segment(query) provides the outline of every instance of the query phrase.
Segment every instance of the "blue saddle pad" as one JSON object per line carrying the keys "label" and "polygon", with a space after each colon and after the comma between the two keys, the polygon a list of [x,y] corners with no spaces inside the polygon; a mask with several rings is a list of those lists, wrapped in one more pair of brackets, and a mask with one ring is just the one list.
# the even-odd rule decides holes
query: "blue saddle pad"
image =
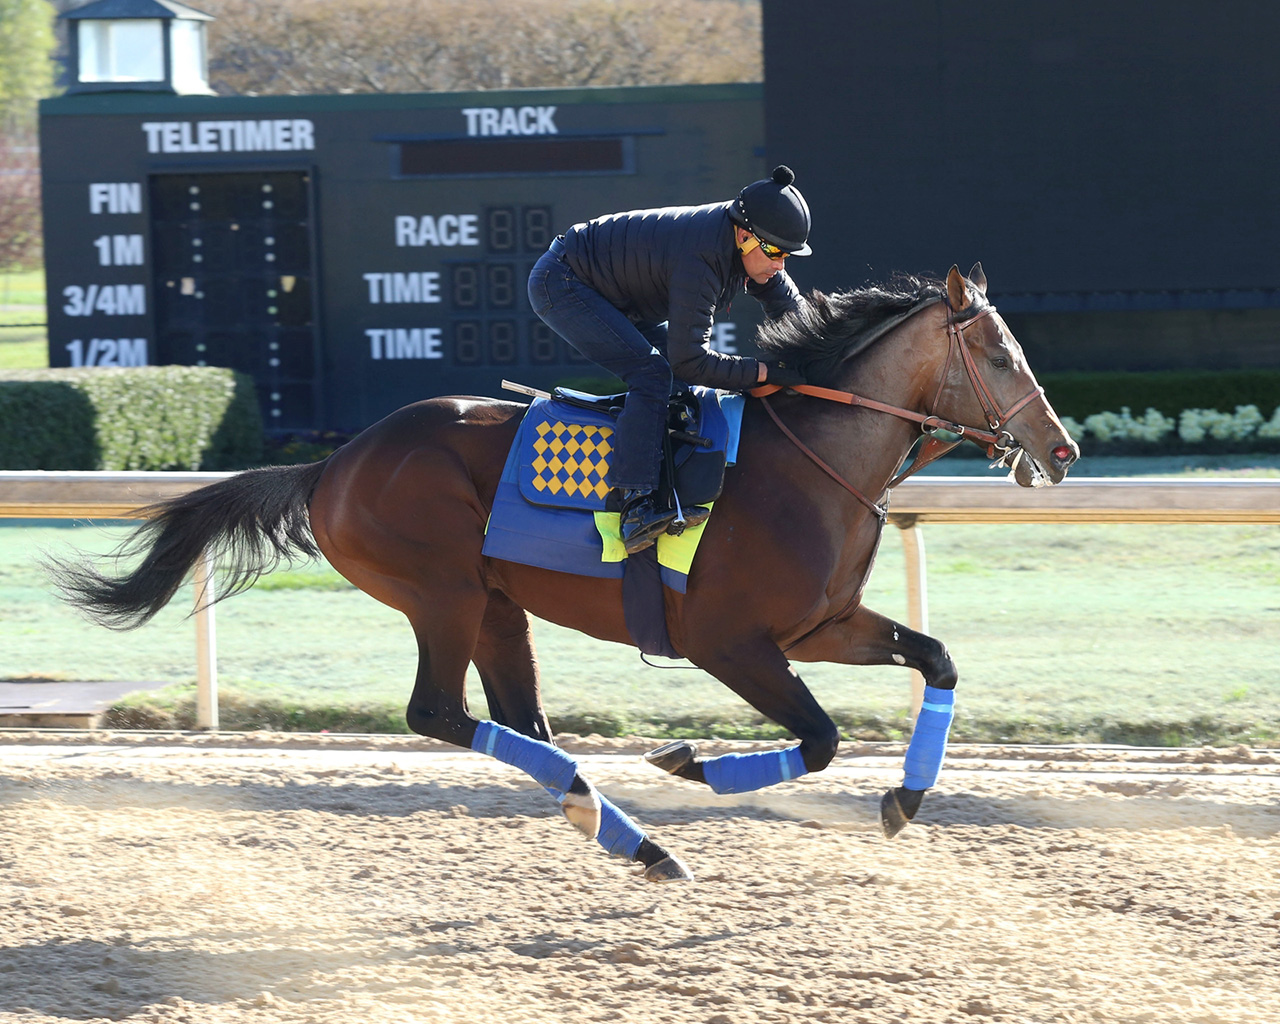
{"label": "blue saddle pad", "polygon": [[[534,399],[518,430],[502,473],[487,528],[483,552],[487,556],[559,571],[600,578],[623,578],[627,561],[603,537],[597,519],[604,512],[610,488],[606,481],[615,422],[606,412],[584,409],[555,399]],[[744,399],[739,394],[694,387],[699,403],[698,433],[713,440],[711,452],[721,453],[730,466],[735,461]],[[684,593],[688,571],[662,566],[662,578],[665,585]]]}

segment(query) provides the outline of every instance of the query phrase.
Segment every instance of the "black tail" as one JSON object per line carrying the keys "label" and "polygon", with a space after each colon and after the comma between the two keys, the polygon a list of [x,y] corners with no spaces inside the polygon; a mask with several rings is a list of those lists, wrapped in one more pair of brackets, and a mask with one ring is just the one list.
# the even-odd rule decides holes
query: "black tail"
{"label": "black tail", "polygon": [[206,549],[216,557],[219,570],[219,600],[247,589],[263,575],[298,558],[315,559],[320,554],[310,530],[307,505],[326,463],[317,463],[250,470],[140,510],[147,518],[134,534],[110,556],[115,563],[143,555],[136,567],[120,576],[105,574],[86,559],[48,559],[44,565],[65,600],[101,624],[116,630],[134,629],[150,620],[172,598]]}

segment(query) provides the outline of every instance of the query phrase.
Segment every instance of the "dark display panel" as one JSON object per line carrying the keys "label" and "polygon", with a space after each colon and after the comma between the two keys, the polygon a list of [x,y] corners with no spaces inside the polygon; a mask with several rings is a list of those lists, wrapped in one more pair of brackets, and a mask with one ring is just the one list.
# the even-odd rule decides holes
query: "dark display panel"
{"label": "dark display panel", "polygon": [[572,174],[601,173],[621,173],[628,168],[626,140],[619,138],[595,139],[568,139],[473,140],[467,139],[411,141],[400,143],[399,173],[404,176],[502,175],[559,173]]}
{"label": "dark display panel", "polygon": [[254,375],[267,424],[311,422],[318,387],[312,252],[312,213],[308,173],[286,172],[151,175],[149,183],[154,309],[154,361],[160,364],[225,365]]}
{"label": "dark display panel", "polygon": [[805,4],[764,0],[767,138],[770,159],[792,163],[814,213],[814,282],[844,288],[899,271],[944,273],[950,265],[982,261],[1002,309],[1105,311],[1280,307],[1280,130],[1280,6],[1234,0],[1205,4],[1091,0],[1068,4],[949,4],[926,0],[813,0]]}

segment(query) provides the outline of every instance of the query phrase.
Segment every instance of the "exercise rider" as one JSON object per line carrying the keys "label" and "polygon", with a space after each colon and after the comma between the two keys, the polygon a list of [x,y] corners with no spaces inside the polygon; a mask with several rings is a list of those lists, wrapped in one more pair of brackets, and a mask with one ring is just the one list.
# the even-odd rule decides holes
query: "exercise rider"
{"label": "exercise rider", "polygon": [[527,290],[534,311],[577,351],[626,383],[629,392],[615,432],[609,484],[621,492],[621,533],[628,555],[644,549],[666,530],[677,513],[657,500],[668,399],[674,379],[723,390],[745,390],[763,383],[791,386],[805,382],[800,374],[782,364],[720,353],[711,348],[713,316],[744,289],[761,303],[770,320],[796,308],[800,294],[783,267],[788,256],[809,254],[810,212],[789,168],[779,165],[769,178],[750,183],[731,201],[692,207],[673,207],[617,213],[574,225],[558,238],[532,268]]}

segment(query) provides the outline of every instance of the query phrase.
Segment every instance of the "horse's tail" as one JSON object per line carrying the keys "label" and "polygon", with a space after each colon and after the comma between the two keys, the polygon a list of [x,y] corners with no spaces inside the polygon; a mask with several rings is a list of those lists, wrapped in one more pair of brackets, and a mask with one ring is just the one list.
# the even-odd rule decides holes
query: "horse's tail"
{"label": "horse's tail", "polygon": [[320,553],[309,526],[308,502],[325,466],[323,462],[250,470],[139,510],[147,519],[109,558],[116,564],[142,555],[140,563],[120,576],[102,572],[86,558],[46,559],[45,567],[65,600],[99,623],[115,630],[129,630],[143,625],[168,603],[206,550],[218,559],[220,599],[246,590],[263,575],[298,558],[315,559]]}

